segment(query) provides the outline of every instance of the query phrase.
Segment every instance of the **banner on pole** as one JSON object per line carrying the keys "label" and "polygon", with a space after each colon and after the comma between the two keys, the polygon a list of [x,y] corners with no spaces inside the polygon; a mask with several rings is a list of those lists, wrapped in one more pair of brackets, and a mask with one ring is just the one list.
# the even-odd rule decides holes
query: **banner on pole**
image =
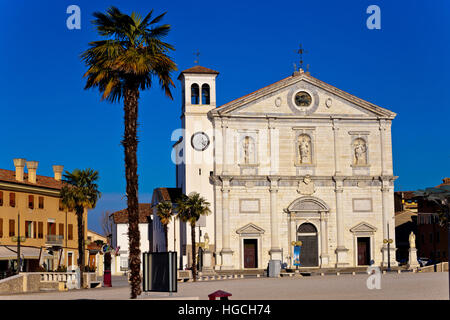
{"label": "banner on pole", "polygon": [[294,249],[293,262],[294,266],[301,266],[300,262],[300,258],[301,246],[296,245],[295,247],[294,245]]}

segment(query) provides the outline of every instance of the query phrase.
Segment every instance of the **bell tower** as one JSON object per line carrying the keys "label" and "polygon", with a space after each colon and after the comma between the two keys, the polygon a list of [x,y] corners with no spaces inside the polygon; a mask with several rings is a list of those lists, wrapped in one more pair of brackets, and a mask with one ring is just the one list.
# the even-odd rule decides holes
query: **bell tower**
{"label": "bell tower", "polygon": [[[214,135],[212,123],[207,117],[207,113],[216,107],[216,78],[220,72],[197,65],[181,72],[178,78],[181,82],[182,94],[181,109],[182,137],[175,143],[173,151],[176,161],[176,181],[177,187],[182,189],[183,194],[188,195],[192,192],[197,192],[209,202],[211,211],[214,211],[214,190],[209,178],[214,169],[213,142]],[[197,223],[196,232],[197,241],[202,240],[206,232],[213,240],[214,230],[214,213],[207,216],[202,216]],[[189,248],[191,240],[190,235],[190,229],[180,225],[180,241]],[[188,254],[183,260],[190,259]]]}

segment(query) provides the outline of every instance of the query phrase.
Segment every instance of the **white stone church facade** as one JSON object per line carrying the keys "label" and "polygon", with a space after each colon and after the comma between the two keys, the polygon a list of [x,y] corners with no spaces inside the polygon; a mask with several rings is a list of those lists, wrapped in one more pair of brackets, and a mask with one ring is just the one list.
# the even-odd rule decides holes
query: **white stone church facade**
{"label": "white stone church facade", "polygon": [[[391,265],[395,265],[394,180],[392,160],[391,125],[396,114],[329,85],[300,70],[289,77],[216,108],[216,71],[199,66],[182,71],[180,78],[183,90],[182,113],[183,138],[174,144],[173,158],[177,163],[177,185],[183,193],[198,192],[211,203],[212,214],[200,221],[202,236],[208,233],[210,249],[213,253],[213,267],[217,270],[266,268],[269,260],[280,260],[292,268],[293,242],[302,241],[301,267],[324,268],[366,266],[372,261],[376,265],[387,265],[387,244],[382,241],[389,238],[394,240],[390,250]],[[182,225],[177,232],[178,243],[169,241],[189,261],[185,248],[190,246],[190,230]]]}

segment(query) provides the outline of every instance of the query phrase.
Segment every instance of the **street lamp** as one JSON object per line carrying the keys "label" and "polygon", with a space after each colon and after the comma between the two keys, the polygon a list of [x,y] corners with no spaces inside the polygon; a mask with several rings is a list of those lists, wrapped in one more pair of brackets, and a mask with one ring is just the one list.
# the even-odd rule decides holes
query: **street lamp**
{"label": "street lamp", "polygon": [[387,225],[387,235],[388,239],[383,239],[383,243],[386,244],[387,244],[388,256],[388,266],[387,271],[391,271],[390,262],[390,244],[394,243],[393,242],[393,239],[390,239],[389,236],[389,222]]}

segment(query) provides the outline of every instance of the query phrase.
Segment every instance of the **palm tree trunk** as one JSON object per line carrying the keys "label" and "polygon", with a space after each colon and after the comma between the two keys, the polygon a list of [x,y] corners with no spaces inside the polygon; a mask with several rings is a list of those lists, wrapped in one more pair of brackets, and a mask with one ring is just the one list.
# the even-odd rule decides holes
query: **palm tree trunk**
{"label": "palm tree trunk", "polygon": [[125,89],[124,102],[124,138],[122,142],[124,147],[125,159],[126,190],[127,200],[129,249],[129,261],[131,289],[131,299],[134,299],[141,294],[141,285],[140,267],[141,263],[140,254],[140,240],[139,223],[138,200],[138,186],[137,163],[137,129],[138,107],[139,90],[135,87],[129,87]]}
{"label": "palm tree trunk", "polygon": [[164,228],[165,240],[165,252],[168,252],[168,228],[167,224],[164,224]]}
{"label": "palm tree trunk", "polygon": [[195,236],[195,223],[193,226],[191,223],[191,232],[192,254],[192,267],[193,281],[195,282],[197,277],[196,276],[197,271],[196,264],[196,255]]}
{"label": "palm tree trunk", "polygon": [[84,279],[83,275],[84,267],[84,230],[83,217],[83,213],[84,209],[82,208],[77,208],[76,211],[77,220],[78,236],[78,264],[80,271],[80,288],[84,288]]}

